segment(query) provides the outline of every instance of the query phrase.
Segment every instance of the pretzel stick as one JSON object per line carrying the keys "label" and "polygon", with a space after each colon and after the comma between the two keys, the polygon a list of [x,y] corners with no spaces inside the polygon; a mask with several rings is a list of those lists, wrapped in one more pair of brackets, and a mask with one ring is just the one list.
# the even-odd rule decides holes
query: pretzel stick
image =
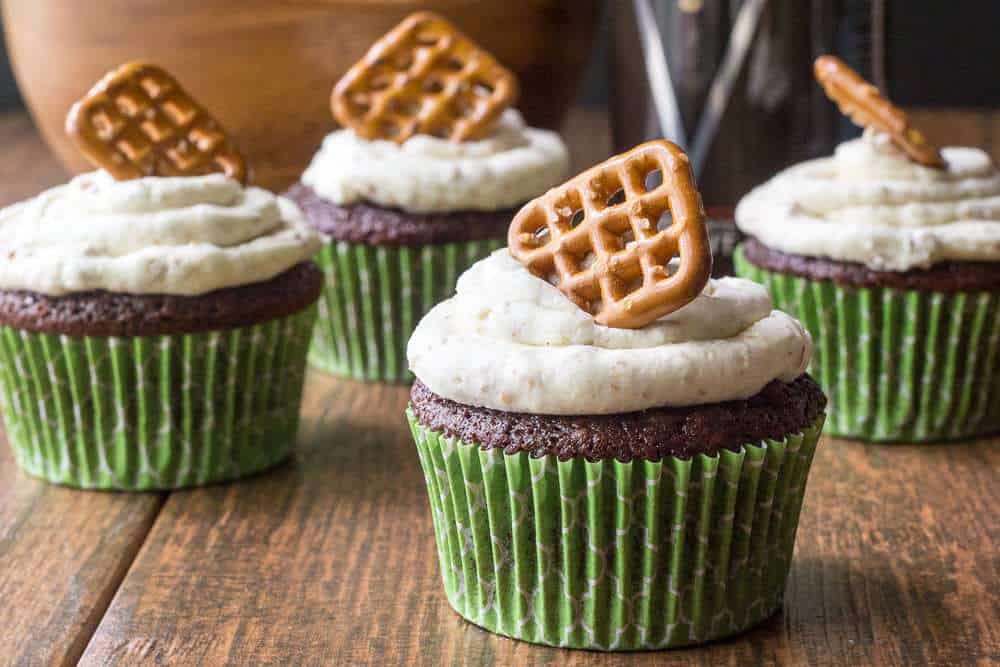
{"label": "pretzel stick", "polygon": [[829,98],[837,104],[842,113],[849,117],[856,125],[873,129],[888,135],[893,144],[903,151],[913,160],[928,167],[943,168],[945,163],[938,149],[927,141],[921,132],[912,126],[906,113],[880,94],[877,88],[835,56],[825,55],[816,59],[814,66],[815,76]]}

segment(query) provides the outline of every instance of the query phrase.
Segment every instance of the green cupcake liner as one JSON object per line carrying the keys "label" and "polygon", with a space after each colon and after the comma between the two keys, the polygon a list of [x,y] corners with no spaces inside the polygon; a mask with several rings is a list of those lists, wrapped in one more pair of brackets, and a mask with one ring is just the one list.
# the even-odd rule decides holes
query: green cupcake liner
{"label": "green cupcake liner", "polygon": [[842,437],[891,442],[920,442],[960,439],[1000,431],[1000,294],[981,292],[942,292],[842,286],[830,281],[817,281],[759,268],[747,260],[740,248],[735,255],[736,273],[768,287],[776,307],[798,317],[813,336],[815,347],[810,372],[829,396],[827,433]]}
{"label": "green cupcake liner", "polygon": [[269,468],[288,456],[296,436],[308,345],[317,309],[313,306],[292,315],[243,328],[203,333],[129,337],[80,337],[36,333],[0,326],[0,403],[5,419],[7,436],[18,464],[30,474],[55,483],[82,488],[129,490],[171,489],[232,479]]}
{"label": "green cupcake liner", "polygon": [[414,247],[374,246],[337,241],[330,241],[314,259],[325,271],[326,281],[319,307],[318,327],[308,356],[311,364],[329,373],[361,380],[396,382],[412,382],[406,358],[406,345],[417,323],[433,306],[453,294],[459,276],[474,263],[505,245],[505,239],[484,240]]}
{"label": "green cupcake liner", "polygon": [[407,411],[427,483],[444,586],[450,604],[462,617],[492,632],[531,642],[563,647],[603,650],[648,650],[702,643],[743,631],[773,614],[781,604],[809,469],[822,426],[822,419],[804,433],[744,446],[739,452],[723,451],[719,455],[632,462],[571,460],[489,451],[425,428]]}

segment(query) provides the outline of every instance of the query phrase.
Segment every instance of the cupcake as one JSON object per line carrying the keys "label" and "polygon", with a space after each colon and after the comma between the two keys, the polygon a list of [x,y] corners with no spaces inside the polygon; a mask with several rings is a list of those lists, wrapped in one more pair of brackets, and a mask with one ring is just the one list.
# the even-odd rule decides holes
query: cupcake
{"label": "cupcake", "polygon": [[[817,61],[817,74],[846,111],[867,128],[861,138],[838,145],[833,156],[801,163],[782,172],[744,197],[736,211],[737,226],[750,237],[736,252],[737,274],[767,284],[777,305],[800,318],[817,341],[811,371],[830,396],[829,433],[864,440],[919,442],[962,438],[1000,431],[1000,174],[985,151],[966,147],[934,149],[909,125],[905,116],[836,59],[825,57]],[[879,123],[876,115],[859,115],[856,98],[843,96],[860,90],[890,124]]]}
{"label": "cupcake", "polygon": [[517,207],[564,179],[568,165],[568,152],[556,133],[528,127],[518,112],[510,107],[517,84],[512,75],[441,18],[423,12],[412,16],[374,45],[364,59],[339,82],[333,94],[335,115],[344,127],[328,135],[299,182],[285,194],[299,204],[312,226],[328,240],[316,258],[326,274],[316,334],[309,354],[311,364],[337,375],[369,380],[411,381],[405,359],[405,344],[418,320],[435,304],[453,293],[457,276],[504,243],[506,229]]}
{"label": "cupcake", "polygon": [[286,458],[295,439],[307,351],[323,274],[310,259],[321,244],[293,203],[237,180],[247,170],[220,128],[161,68],[131,63],[108,75],[71,112],[67,126],[83,152],[100,168],[0,212],[0,402],[15,460],[28,473],[51,482],[84,488],[131,490],[169,489],[230,479],[263,470]]}
{"label": "cupcake", "polygon": [[[511,225],[511,245],[474,264],[458,281],[457,294],[432,309],[418,325],[408,345],[409,363],[416,377],[407,414],[426,478],[445,592],[454,610],[470,622],[502,635],[552,646],[605,650],[643,650],[696,644],[737,633],[765,619],[780,607],[808,472],[823,422],[826,397],[804,370],[812,348],[809,335],[794,319],[774,309],[764,287],[738,278],[712,279],[695,264],[710,264],[703,214],[684,154],[666,142],[655,142],[598,166],[549,194],[548,214],[530,223],[538,209],[530,203]],[[668,183],[684,179],[694,196],[686,203],[670,196],[673,225],[654,227],[666,205],[656,202],[665,186],[641,193],[651,163],[642,155],[653,148],[667,149]],[[636,260],[651,279],[629,287],[620,314],[581,287],[591,276],[612,282],[628,275]],[[593,252],[601,258],[547,278],[540,258],[525,246],[564,252],[562,264]],[[604,179],[622,165],[641,165],[637,178],[614,181],[596,198],[585,192],[585,184]],[[680,267],[655,251],[679,224],[688,228],[679,239]],[[610,256],[577,241],[588,219],[599,219],[583,235],[600,228]],[[670,297],[646,311],[651,292]]]}

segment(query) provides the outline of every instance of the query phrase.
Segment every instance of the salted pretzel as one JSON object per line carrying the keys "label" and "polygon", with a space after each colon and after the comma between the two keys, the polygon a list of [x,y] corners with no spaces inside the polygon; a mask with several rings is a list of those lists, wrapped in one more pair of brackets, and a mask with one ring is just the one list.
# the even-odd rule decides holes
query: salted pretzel
{"label": "salted pretzel", "polygon": [[247,179],[246,163],[227,134],[215,119],[179,85],[171,75],[158,66],[140,62],[131,62],[106,75],[81,99],[72,106],[66,119],[66,130],[81,152],[92,164],[107,171],[118,180],[128,180],[148,176],[180,176],[199,175],[220,171],[244,184]]}
{"label": "salted pretzel", "polygon": [[418,12],[410,16],[374,44],[360,61],[349,70],[334,88],[331,99],[332,112],[339,123],[367,139],[386,139],[401,143],[415,134],[429,134],[458,142],[481,138],[488,133],[497,117],[517,100],[518,86],[515,76],[446,20],[430,12]]}
{"label": "salted pretzel", "polygon": [[943,168],[945,163],[938,149],[927,141],[923,134],[912,126],[906,113],[880,94],[879,90],[837,57],[828,55],[818,57],[814,64],[815,77],[831,100],[837,104],[840,110],[859,126],[872,128],[888,135],[893,144],[906,153],[913,160],[928,167]]}
{"label": "salted pretzel", "polygon": [[[661,140],[645,143],[592,168],[527,204],[514,218],[508,232],[508,245],[512,255],[538,276],[548,280],[602,325],[620,328],[639,328],[686,305],[701,293],[710,276],[712,260],[702,203],[685,153],[673,143]],[[662,184],[647,186],[657,171],[661,176]],[[679,256],[679,266],[671,273],[670,260]],[[673,218],[667,227],[659,223],[668,213]]]}

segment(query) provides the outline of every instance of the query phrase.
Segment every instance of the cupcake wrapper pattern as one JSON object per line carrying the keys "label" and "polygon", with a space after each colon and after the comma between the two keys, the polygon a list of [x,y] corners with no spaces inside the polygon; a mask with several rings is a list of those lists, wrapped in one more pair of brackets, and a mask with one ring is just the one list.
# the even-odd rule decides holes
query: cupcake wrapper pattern
{"label": "cupcake wrapper pattern", "polygon": [[822,420],[803,433],[714,455],[635,462],[569,460],[484,449],[424,428],[407,412],[426,479],[445,590],[450,604],[462,617],[492,632],[535,643],[595,650],[651,650],[706,642],[745,630],[774,613],[781,604],[808,472],[822,426]]}
{"label": "cupcake wrapper pattern", "polygon": [[325,271],[326,282],[320,303],[318,326],[309,354],[310,364],[331,373],[361,380],[399,382],[413,381],[406,360],[406,344],[420,318],[436,304],[452,295],[459,276],[474,263],[506,244],[502,238],[485,240],[414,247],[372,246],[331,240],[314,259]]}
{"label": "cupcake wrapper pattern", "polygon": [[877,441],[920,442],[959,439],[1000,431],[1000,295],[984,292],[961,292],[953,293],[882,288],[856,288],[761,269],[749,262],[738,248],[735,258],[736,273],[767,286],[777,307],[798,317],[813,336],[815,348],[810,371],[830,398],[827,432],[837,436]]}
{"label": "cupcake wrapper pattern", "polygon": [[170,489],[231,479],[266,469],[286,458],[295,442],[309,341],[316,314],[315,305],[294,314],[255,325],[225,331],[136,337],[75,337],[0,327],[0,394],[7,434],[17,463],[30,474],[55,483],[84,488],[128,490]]}

